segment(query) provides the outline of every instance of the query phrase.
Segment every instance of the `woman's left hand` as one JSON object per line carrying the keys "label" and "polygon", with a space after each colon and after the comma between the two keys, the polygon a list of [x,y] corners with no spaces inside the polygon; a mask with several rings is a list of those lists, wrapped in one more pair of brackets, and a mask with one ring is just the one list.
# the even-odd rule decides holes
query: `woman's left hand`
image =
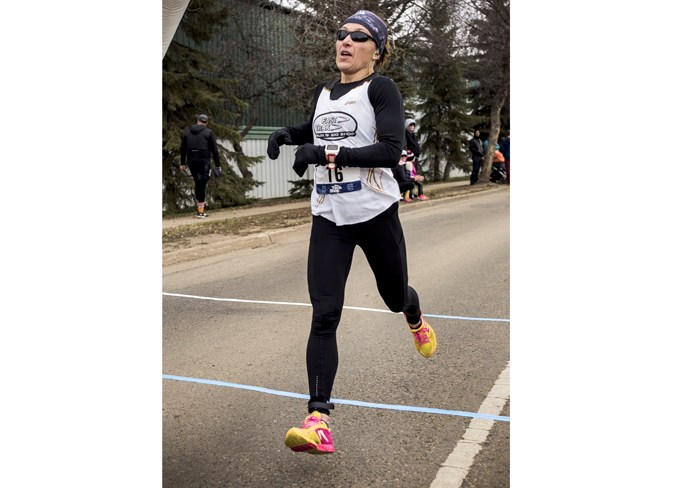
{"label": "woman's left hand", "polygon": [[327,162],[323,146],[318,146],[311,144],[305,144],[300,146],[296,152],[293,168],[297,175],[300,177],[305,173],[309,165],[326,165]]}

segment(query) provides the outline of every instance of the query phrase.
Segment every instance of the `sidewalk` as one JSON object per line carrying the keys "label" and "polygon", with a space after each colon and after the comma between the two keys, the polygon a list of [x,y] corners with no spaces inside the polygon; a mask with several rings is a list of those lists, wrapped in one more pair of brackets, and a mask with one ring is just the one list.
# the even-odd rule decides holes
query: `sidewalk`
{"label": "sidewalk", "polygon": [[[233,251],[277,244],[289,234],[310,225],[310,204],[308,198],[297,201],[284,200],[280,203],[265,204],[265,202],[239,208],[217,209],[209,212],[209,217],[204,219],[196,219],[193,213],[179,216],[163,218],[163,232],[168,231],[181,234],[181,239],[163,243],[163,267],[209,257],[217,256]],[[467,180],[461,181],[431,184],[425,185],[425,190],[430,199],[406,204],[400,203],[400,212],[405,213],[440,204],[452,198],[480,192],[508,190],[508,185],[478,185],[470,186]],[[267,216],[274,213],[282,214],[279,220],[289,222],[286,226],[274,228],[253,224],[256,228],[255,232],[230,233],[221,229],[211,233],[213,226],[208,227],[208,233],[194,232],[202,225],[223,222],[231,219],[256,216]],[[307,218],[298,219],[299,211],[307,210]],[[284,213],[296,214],[295,219]]]}
{"label": "sidewalk", "polygon": [[[212,221],[224,220],[226,219],[249,216],[302,208],[309,208],[309,203],[307,199],[300,199],[302,200],[269,205],[246,206],[241,208],[217,209],[208,211],[209,215],[206,219],[197,219],[193,213],[185,215],[175,216],[163,218],[163,230],[183,225],[197,225]],[[469,187],[468,181],[458,181],[454,182],[446,182],[429,184],[424,186],[426,193],[438,191],[445,189],[457,187]],[[425,202],[417,202],[409,205],[414,206]]]}

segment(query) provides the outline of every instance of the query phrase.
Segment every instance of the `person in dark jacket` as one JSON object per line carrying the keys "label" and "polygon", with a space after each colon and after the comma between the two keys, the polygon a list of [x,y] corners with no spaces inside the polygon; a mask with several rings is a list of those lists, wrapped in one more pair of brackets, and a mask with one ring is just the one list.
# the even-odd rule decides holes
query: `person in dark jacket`
{"label": "person in dark jacket", "polygon": [[477,183],[483,159],[484,159],[484,150],[483,143],[480,136],[480,131],[476,130],[474,134],[474,138],[469,142],[469,148],[471,153],[472,163],[472,171],[470,179],[470,184],[473,185]]}
{"label": "person in dark jacket", "polygon": [[405,122],[405,149],[411,151],[416,159],[418,159],[420,155],[420,146],[418,142],[415,134],[416,122],[414,119],[407,119]]}
{"label": "person in dark jacket", "polygon": [[210,173],[211,157],[213,157],[215,165],[214,175],[218,178],[221,174],[221,166],[218,148],[215,137],[212,131],[206,127],[208,122],[208,115],[201,114],[197,116],[197,123],[184,132],[180,150],[181,156],[180,170],[184,171],[187,163],[195,183],[195,194],[197,209],[197,218],[204,218],[209,215],[204,211],[206,195],[206,187]]}

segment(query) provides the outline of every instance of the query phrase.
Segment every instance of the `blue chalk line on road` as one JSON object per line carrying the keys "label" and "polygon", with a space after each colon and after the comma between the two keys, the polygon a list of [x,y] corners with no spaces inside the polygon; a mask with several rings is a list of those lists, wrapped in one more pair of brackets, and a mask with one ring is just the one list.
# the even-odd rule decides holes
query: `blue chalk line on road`
{"label": "blue chalk line on road", "polygon": [[[163,292],[162,294],[166,296],[195,299],[227,302],[248,303],[282,305],[311,307],[310,303],[287,302],[273,301],[251,300],[231,298],[227,298],[207,297],[173,293]],[[443,315],[424,313],[425,317],[456,320],[477,321],[504,322],[510,322],[510,319],[494,318],[467,317],[461,316]],[[359,307],[344,306],[345,309],[383,313],[395,313],[388,310]]]}
{"label": "blue chalk line on road", "polygon": [[[332,403],[372,408],[414,412],[477,418],[498,421],[510,422],[510,417],[470,412],[412,406],[386,404],[340,399],[332,399]],[[254,386],[228,382],[163,374],[163,379],[197,383],[225,387],[235,388],[259,392],[274,395],[309,400],[309,395]]]}

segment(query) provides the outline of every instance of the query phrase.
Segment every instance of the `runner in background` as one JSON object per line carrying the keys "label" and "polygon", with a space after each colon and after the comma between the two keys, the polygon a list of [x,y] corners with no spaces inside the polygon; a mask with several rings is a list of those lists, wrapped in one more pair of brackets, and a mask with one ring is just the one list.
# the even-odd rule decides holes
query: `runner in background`
{"label": "runner in background", "polygon": [[205,211],[206,188],[210,175],[211,156],[215,162],[214,175],[219,178],[222,174],[218,147],[213,132],[206,127],[208,123],[208,115],[200,114],[197,118],[196,124],[186,130],[183,137],[180,149],[181,158],[180,171],[184,171],[187,163],[195,184],[195,195],[197,211],[196,218],[205,218],[209,216]]}

